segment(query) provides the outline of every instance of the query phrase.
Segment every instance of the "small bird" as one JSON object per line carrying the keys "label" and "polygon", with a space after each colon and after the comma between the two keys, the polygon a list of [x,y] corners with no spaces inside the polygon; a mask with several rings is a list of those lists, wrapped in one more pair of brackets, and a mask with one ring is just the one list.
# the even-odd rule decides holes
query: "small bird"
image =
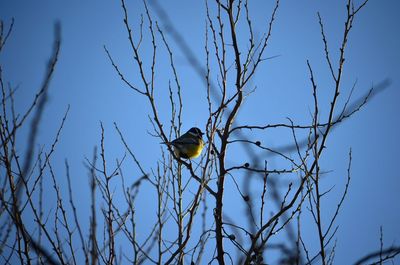
{"label": "small bird", "polygon": [[201,153],[204,146],[204,142],[202,138],[203,133],[202,133],[200,129],[196,127],[193,127],[183,135],[169,143],[165,143],[168,145],[172,145],[174,147],[174,151],[175,155],[179,158],[189,159],[198,157]]}

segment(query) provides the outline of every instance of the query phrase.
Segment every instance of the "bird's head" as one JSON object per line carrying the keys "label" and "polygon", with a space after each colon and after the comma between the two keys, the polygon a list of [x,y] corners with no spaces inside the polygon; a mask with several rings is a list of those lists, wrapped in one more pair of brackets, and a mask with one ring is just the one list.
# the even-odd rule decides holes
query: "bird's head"
{"label": "bird's head", "polygon": [[201,138],[203,134],[201,130],[200,129],[196,127],[192,127],[188,132],[189,133],[200,138]]}

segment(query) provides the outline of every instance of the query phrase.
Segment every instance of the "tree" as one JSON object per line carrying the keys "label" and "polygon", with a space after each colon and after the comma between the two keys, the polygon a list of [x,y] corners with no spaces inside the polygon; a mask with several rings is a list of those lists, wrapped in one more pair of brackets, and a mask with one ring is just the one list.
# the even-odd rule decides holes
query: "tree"
{"label": "tree", "polygon": [[[274,262],[278,264],[334,264],[336,242],[337,220],[346,197],[351,178],[352,153],[349,149],[346,181],[334,208],[327,208],[322,200],[334,193],[324,183],[326,172],[324,162],[328,139],[333,129],[362,109],[373,96],[389,85],[387,81],[371,87],[361,98],[353,99],[352,93],[357,83],[348,89],[343,80],[347,43],[355,20],[369,0],[357,4],[350,0],[346,3],[344,27],[340,41],[338,54],[332,53],[321,14],[317,14],[330,82],[322,85],[331,89],[328,99],[320,91],[321,85],[310,60],[306,61],[310,83],[311,107],[309,123],[301,125],[289,117],[286,122],[253,125],[250,121],[239,122],[237,118],[246,97],[251,97],[256,88],[253,82],[261,67],[271,59],[266,57],[279,11],[280,1],[276,0],[270,11],[265,32],[258,38],[248,1],[205,1],[206,16],[204,61],[200,62],[191,51],[190,46],[172,25],[168,16],[156,1],[143,1],[144,13],[138,21],[132,22],[126,2],[121,0],[123,21],[135,68],[134,73],[125,73],[114,58],[112,48],[104,46],[105,53],[121,81],[151,107],[149,119],[153,129],[151,133],[157,142],[167,143],[182,134],[185,100],[173,46],[180,48],[204,82],[208,112],[207,122],[204,127],[206,145],[199,160],[187,160],[176,157],[170,145],[161,145],[161,154],[150,170],[144,167],[127,141],[118,124],[113,124],[126,154],[111,160],[108,155],[107,132],[101,122],[100,145],[94,149],[93,157],[85,161],[90,177],[91,203],[88,229],[77,212],[68,161],[64,162],[68,184],[68,198],[64,197],[52,166],[52,157],[68,114],[69,106],[49,150],[41,149],[35,153],[35,138],[46,100],[51,78],[57,64],[61,43],[60,26],[56,25],[54,47],[43,83],[27,111],[16,116],[13,97],[15,89],[6,86],[0,74],[2,93],[1,138],[2,173],[5,177],[1,191],[2,251],[6,262],[65,264],[123,264],[127,263],[190,264],[216,263],[263,264]],[[359,265],[374,260],[378,263],[394,258],[400,251],[400,247],[384,248],[381,229],[381,249],[360,258]],[[273,148],[256,137],[277,130],[284,131],[286,147]],[[31,140],[22,161],[19,154],[17,133],[27,123],[28,117],[31,121],[29,132]],[[144,221],[137,205],[146,203],[154,207],[155,213],[147,230],[139,229]],[[43,185],[51,185],[57,201],[56,209],[45,209]],[[225,208],[229,199],[246,206],[247,214],[243,218]],[[304,220],[311,220],[314,226],[313,237],[319,244],[313,245],[305,241]],[[157,96],[166,86],[170,112],[168,118]],[[0,53],[12,31],[13,21],[7,31],[1,31]],[[171,73],[169,80],[161,80],[157,72],[168,68]],[[136,166],[135,174],[126,170],[125,165],[133,162]],[[238,155],[234,147],[239,144],[245,151],[245,155]],[[122,201],[115,197],[116,190],[124,196]],[[32,216],[36,224],[34,229],[28,216]],[[51,183],[45,180],[45,175],[51,176]],[[130,75],[135,75],[135,81],[130,81]],[[128,243],[120,250],[121,242]],[[160,17],[157,22],[153,11]],[[136,176],[133,181],[127,174]],[[245,179],[241,186],[238,179]]]}

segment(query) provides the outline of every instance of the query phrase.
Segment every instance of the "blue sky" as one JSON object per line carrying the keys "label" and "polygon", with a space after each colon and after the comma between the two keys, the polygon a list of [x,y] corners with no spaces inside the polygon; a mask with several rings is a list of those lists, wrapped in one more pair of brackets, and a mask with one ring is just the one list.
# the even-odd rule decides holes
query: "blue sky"
{"label": "blue sky", "polygon": [[[14,30],[0,58],[5,79],[20,87],[16,94],[17,111],[24,112],[41,83],[51,51],[54,21],[60,21],[62,28],[62,46],[58,64],[50,87],[49,100],[39,132],[38,143],[50,146],[68,104],[71,109],[53,160],[54,166],[63,184],[64,158],[69,160],[80,211],[83,216],[89,204],[86,170],[83,165],[84,157],[91,157],[93,147],[100,142],[100,121],[105,125],[109,159],[114,160],[124,154],[124,150],[113,127],[115,121],[124,133],[127,141],[149,171],[160,157],[160,141],[147,133],[153,129],[147,117],[151,110],[147,101],[124,85],[113,69],[103,49],[105,44],[121,68],[134,83],[140,81],[134,65],[122,19],[122,10],[118,1],[16,1],[2,0],[0,4],[0,17],[6,24],[15,17]],[[348,264],[365,254],[379,248],[379,227],[383,226],[385,246],[400,245],[400,180],[397,167],[400,145],[399,113],[400,55],[399,18],[400,4],[397,0],[371,0],[356,19],[349,40],[343,84],[343,97],[347,95],[353,83],[357,81],[354,98],[360,97],[373,85],[390,78],[392,84],[371,100],[366,107],[335,129],[327,143],[327,150],[323,163],[326,170],[334,170],[325,181],[326,187],[334,186],[334,194],[340,193],[344,187],[348,150],[352,147],[353,157],[351,186],[338,222],[339,226],[336,264]],[[325,60],[316,11],[320,12],[324,21],[332,56],[337,59],[345,16],[345,1],[322,1],[302,0],[281,2],[270,45],[266,53],[267,57],[278,56],[265,62],[250,85],[257,87],[256,91],[247,97],[236,124],[261,124],[286,122],[288,116],[297,123],[309,122],[312,108],[312,97],[306,60],[310,60],[320,90],[321,102],[328,107],[332,85]],[[204,64],[204,46],[205,10],[203,1],[163,1],[162,5],[168,13],[172,23],[189,44],[197,58]],[[207,105],[203,80],[193,69],[177,46],[172,44],[183,88],[182,95],[184,102],[183,131],[193,126],[204,128],[207,117]],[[167,83],[173,77],[164,56],[160,56],[159,81],[156,96],[161,118],[168,124]],[[253,1],[251,5],[255,23],[255,35],[261,36],[270,15],[271,1]],[[272,147],[279,147],[289,140],[285,133],[275,133],[250,136],[258,139]],[[127,1],[132,26],[137,29],[143,9],[142,1]],[[241,162],[243,150],[232,146],[233,155],[228,158],[228,163]],[[226,208],[236,212],[235,199],[227,199]],[[150,47],[143,46],[143,58],[150,60]],[[146,211],[146,205],[141,205],[145,218],[155,213]],[[338,198],[326,202],[333,210]],[[26,135],[21,133],[21,150]],[[316,227],[306,228],[312,234]],[[133,179],[138,176],[134,173],[129,173]],[[322,110],[321,116],[327,113]]]}

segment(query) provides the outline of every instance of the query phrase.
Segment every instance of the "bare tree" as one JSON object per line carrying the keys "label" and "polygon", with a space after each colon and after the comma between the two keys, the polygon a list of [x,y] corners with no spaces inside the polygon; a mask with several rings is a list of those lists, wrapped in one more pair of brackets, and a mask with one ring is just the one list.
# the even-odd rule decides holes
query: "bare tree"
{"label": "bare tree", "polygon": [[[331,89],[330,106],[321,105],[320,85],[310,60],[306,61],[313,103],[309,123],[299,125],[289,118],[284,122],[259,125],[238,122],[237,117],[245,98],[255,90],[253,81],[260,67],[267,62],[267,53],[279,15],[280,0],[276,0],[267,17],[266,30],[258,40],[254,33],[254,24],[248,0],[205,1],[204,61],[200,61],[186,41],[172,25],[168,15],[157,1],[142,1],[144,12],[138,20],[132,21],[126,1],[121,0],[122,15],[135,72],[127,73],[122,71],[109,46],[103,48],[116,73],[127,87],[148,103],[150,110],[149,120],[153,129],[151,133],[157,142],[167,143],[181,135],[185,99],[173,48],[178,46],[204,82],[208,115],[205,126],[206,144],[200,158],[196,160],[183,159],[176,155],[171,145],[160,145],[160,156],[148,170],[141,163],[118,125],[114,123],[114,132],[120,139],[124,156],[110,158],[107,143],[109,133],[100,122],[99,146],[94,149],[92,158],[85,158],[85,164],[89,177],[91,207],[88,227],[77,212],[71,178],[69,161],[65,161],[65,175],[68,181],[67,199],[58,183],[57,171],[52,167],[52,156],[60,138],[68,112],[69,105],[48,150],[41,145],[36,151],[36,136],[61,47],[60,26],[56,25],[54,46],[42,85],[23,114],[17,113],[14,106],[14,88],[4,82],[0,67],[0,83],[2,90],[2,113],[0,117],[1,155],[1,174],[4,178],[0,192],[1,204],[0,253],[5,265],[17,262],[24,264],[188,264],[271,264],[334,264],[337,233],[339,226],[336,221],[345,200],[351,180],[352,153],[349,149],[346,181],[335,209],[326,208],[322,199],[333,194],[322,185],[326,173],[321,165],[331,132],[365,106],[372,97],[388,86],[388,80],[372,87],[361,98],[353,99],[352,94],[356,84],[350,88],[342,83],[347,45],[354,21],[369,0],[356,4],[351,0],[347,0],[344,25],[338,57],[332,56],[322,16],[317,14],[325,60],[333,85],[322,84]],[[399,254],[400,246],[385,248],[381,229],[380,249],[359,259],[355,264],[381,264]],[[275,149],[255,139],[254,134],[286,129],[290,136],[285,140],[287,146]],[[303,222],[306,215],[313,220],[318,246],[317,251],[304,239]],[[145,230],[140,228],[144,221],[138,208],[149,201],[155,206],[154,217]],[[29,122],[29,138],[23,160],[17,151],[18,133]],[[226,200],[232,197],[241,202],[246,209],[246,215],[239,217],[225,208]],[[44,185],[50,186],[57,202],[55,209],[47,209],[43,201]],[[162,89],[168,92],[169,117],[159,114],[159,107],[166,104],[158,101],[156,95]],[[228,148],[238,144],[244,147],[246,158],[243,163],[233,164],[235,154]],[[8,28],[1,22],[0,41],[1,53],[13,29],[13,20]],[[160,64],[167,65],[171,74],[169,80],[160,80],[157,73]],[[134,173],[126,170],[126,164],[135,165],[135,179],[124,177]],[[132,74],[139,78],[138,84],[128,79]],[[117,191],[124,195],[122,201],[113,196]],[[143,53],[143,46],[151,48],[151,54]],[[279,162],[275,168],[270,162],[271,157]],[[160,54],[166,55],[167,63],[160,61]],[[239,184],[241,176],[247,180]]]}

